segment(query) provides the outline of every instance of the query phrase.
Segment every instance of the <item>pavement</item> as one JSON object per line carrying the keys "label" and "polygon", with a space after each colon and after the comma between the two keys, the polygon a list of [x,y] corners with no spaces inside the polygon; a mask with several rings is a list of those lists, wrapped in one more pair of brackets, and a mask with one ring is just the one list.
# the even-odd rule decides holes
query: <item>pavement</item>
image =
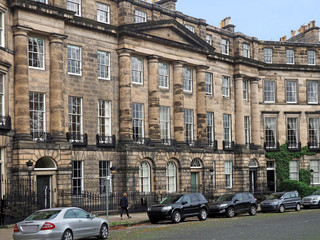
{"label": "pavement", "polygon": [[[131,218],[129,218],[125,215],[123,216],[123,220],[121,220],[120,215],[121,214],[115,215],[109,215],[108,218],[109,224],[111,228],[111,230],[116,227],[121,226],[132,226],[141,224],[149,222],[148,218],[147,213],[143,212],[145,213],[134,213],[130,214]],[[14,224],[6,226],[0,228],[0,239],[3,240],[13,240],[13,228]],[[96,216],[102,218],[106,218],[106,214],[101,216]]]}

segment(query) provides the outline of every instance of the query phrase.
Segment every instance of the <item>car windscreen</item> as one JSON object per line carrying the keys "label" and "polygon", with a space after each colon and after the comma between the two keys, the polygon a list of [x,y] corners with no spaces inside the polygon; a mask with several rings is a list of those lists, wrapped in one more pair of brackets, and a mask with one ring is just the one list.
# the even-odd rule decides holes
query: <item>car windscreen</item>
{"label": "car windscreen", "polygon": [[312,194],[313,195],[320,195],[320,189],[319,189]]}
{"label": "car windscreen", "polygon": [[281,193],[274,193],[268,197],[269,200],[280,199],[282,199],[280,198],[284,195]]}
{"label": "car windscreen", "polygon": [[218,198],[216,202],[222,202],[231,201],[235,195],[233,194],[226,194],[228,195],[223,195]]}
{"label": "car windscreen", "polygon": [[37,220],[43,220],[52,219],[56,217],[59,213],[62,210],[50,210],[46,211],[39,211],[34,213],[28,217],[27,216],[26,221]]}
{"label": "car windscreen", "polygon": [[181,201],[182,195],[175,195],[173,196],[168,196],[163,199],[160,203],[161,204],[167,204],[176,203]]}

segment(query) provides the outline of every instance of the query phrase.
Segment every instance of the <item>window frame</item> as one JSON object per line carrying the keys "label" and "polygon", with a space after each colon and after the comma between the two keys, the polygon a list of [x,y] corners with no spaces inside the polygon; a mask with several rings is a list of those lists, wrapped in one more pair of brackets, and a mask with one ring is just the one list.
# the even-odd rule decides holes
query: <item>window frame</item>
{"label": "window frame", "polygon": [[[312,65],[312,66],[316,65],[316,51],[312,50],[308,50],[307,53],[307,59],[308,65]],[[311,54],[312,52],[313,53],[312,55],[314,56],[311,56]]]}
{"label": "window frame", "polygon": [[185,135],[185,139],[187,142],[191,141],[191,143],[194,139],[194,113],[193,109],[184,109],[184,119]]}
{"label": "window frame", "polygon": [[[110,63],[111,56],[110,52],[102,51],[98,50],[97,52],[97,56],[98,74],[98,79],[105,80],[110,80],[110,72],[111,68]],[[107,76],[105,77],[100,75],[105,75],[106,71],[107,72]],[[104,59],[101,59],[101,56],[104,56]],[[105,69],[104,72],[101,70],[104,69]],[[102,61],[105,60],[105,63]],[[103,72],[103,74],[101,73]]]}
{"label": "window frame", "polygon": [[147,12],[142,11],[137,9],[135,9],[134,12],[134,20],[133,18],[134,23],[140,23],[147,22]]}
{"label": "window frame", "polygon": [[4,24],[5,17],[4,19],[5,12],[4,12],[0,10],[0,47],[5,47],[5,22]]}
{"label": "window frame", "polygon": [[[5,115],[5,109],[6,99],[5,97],[6,95],[5,88],[6,90],[5,79],[4,73],[3,75],[0,71],[0,114],[1,114],[0,116],[4,117]],[[5,123],[0,123],[0,124],[4,124]]]}
{"label": "window frame", "polygon": [[310,160],[310,171],[311,169],[313,170],[313,174],[311,180],[311,184],[319,184],[320,182],[320,161],[315,159],[314,160]]}
{"label": "window frame", "polygon": [[[111,127],[112,129],[111,122],[111,101],[109,100],[98,100],[98,132],[99,136],[104,137],[112,136],[111,135]],[[104,112],[104,116],[103,114]],[[103,130],[104,128],[104,132]]]}
{"label": "window frame", "polygon": [[[30,36],[28,38],[28,56],[29,68],[43,70],[45,70],[45,43],[44,39]],[[32,51],[36,48],[40,49],[38,50],[40,51]],[[41,50],[41,41],[42,43],[42,53]],[[31,49],[31,43],[33,47],[34,46],[31,51]],[[37,42],[36,43],[35,45],[33,41]],[[30,63],[31,62],[34,64],[30,65]],[[33,65],[38,65],[39,62],[39,66],[35,66]],[[36,64],[33,63],[36,62]]]}
{"label": "window frame", "polygon": [[193,33],[195,33],[195,27],[189,24],[185,24],[185,28],[186,28]]}
{"label": "window frame", "polygon": [[293,160],[289,161],[289,178],[290,180],[294,180],[299,181],[299,161],[297,160]]}
{"label": "window frame", "polygon": [[244,78],[243,83],[243,100],[247,101],[248,99],[248,80],[245,80]]}
{"label": "window frame", "polygon": [[[169,161],[166,167],[166,190],[168,193],[177,192],[177,167],[174,161]],[[172,191],[171,189],[172,186]]]}
{"label": "window frame", "polygon": [[[298,148],[299,140],[299,121],[298,117],[287,117],[287,124],[286,122],[287,128],[287,139],[288,148]],[[290,123],[291,121],[291,125]]]}
{"label": "window frame", "polygon": [[[82,47],[80,46],[69,44],[67,46],[68,53],[67,55],[68,61],[68,74],[71,75],[82,76]],[[78,54],[77,50],[78,52],[79,50],[79,58],[73,58],[72,55]],[[70,65],[74,63],[75,63],[75,67]],[[74,67],[75,71],[75,72],[69,70],[72,70]],[[79,70],[78,74],[77,71],[77,70]],[[80,66],[77,66],[78,65]]]}
{"label": "window frame", "polygon": [[[84,190],[84,166],[83,161],[72,161],[72,195],[74,196],[78,196],[82,194]],[[75,171],[78,171],[80,176],[75,177]],[[80,185],[76,184],[75,186],[75,179],[79,184]],[[79,164],[81,166],[75,166],[75,164]],[[77,190],[75,192],[75,188],[79,190]],[[80,193],[79,191],[80,189]]]}
{"label": "window frame", "polygon": [[229,55],[230,53],[230,48],[229,50],[230,46],[230,41],[226,39],[221,39],[221,53],[225,55]]}
{"label": "window frame", "polygon": [[246,43],[243,43],[242,47],[243,45],[243,57],[250,58],[250,45]]}
{"label": "window frame", "polygon": [[[264,82],[264,103],[275,103],[276,97],[276,82],[273,80],[265,79]],[[270,88],[268,89],[266,89],[267,85],[266,83],[270,84]],[[273,88],[273,91],[270,90],[272,90],[271,87]],[[265,99],[268,97],[268,100]],[[270,95],[267,94],[271,93],[270,94]],[[273,97],[273,101],[272,99]],[[268,90],[270,91],[267,91]],[[269,100],[270,99],[272,100]]]}
{"label": "window frame", "polygon": [[272,60],[273,55],[272,57],[273,53],[273,49],[271,48],[264,48],[264,62],[270,64],[272,64],[273,60],[272,62],[273,58]]}
{"label": "window frame", "polygon": [[213,95],[213,74],[208,72],[205,73],[206,89],[206,95]]}
{"label": "window frame", "polygon": [[225,144],[230,144],[232,141],[232,121],[231,114],[223,114],[223,133]]}
{"label": "window frame", "polygon": [[[30,126],[30,132],[33,137],[33,141],[40,140],[44,140],[43,135],[46,131],[46,101],[45,94],[40,92],[29,92],[29,106]],[[35,125],[39,125],[41,126],[36,129],[34,127]],[[38,101],[37,102],[33,101],[30,100],[38,99]],[[40,119],[41,119],[42,117],[42,121],[36,121]],[[33,107],[31,110],[31,103]],[[41,105],[43,105],[43,107],[41,110]],[[35,98],[35,95],[37,95],[37,98]],[[34,133],[38,133],[38,135],[36,134]],[[38,116],[42,115],[41,116],[41,117]]]}
{"label": "window frame", "polygon": [[183,67],[183,90],[184,92],[188,92],[192,93],[193,91],[193,69],[188,67]]}
{"label": "window frame", "polygon": [[[148,161],[142,161],[140,165],[139,166],[139,192],[146,193],[152,192],[151,191],[151,167]],[[148,168],[144,171],[144,166]],[[147,188],[145,192],[144,186],[148,186],[145,188]],[[147,173],[147,176],[143,175],[146,173]]]}
{"label": "window frame", "polygon": [[215,138],[215,133],[214,116],[214,112],[207,112],[207,137],[209,145],[214,143]]}
{"label": "window frame", "polygon": [[[80,138],[83,133],[83,101],[82,97],[68,96],[68,131],[72,134],[79,134]],[[70,117],[72,119],[74,116],[77,120],[76,122],[70,121]],[[70,112],[71,109],[72,111],[74,106],[75,108],[76,106],[76,113],[75,115],[74,111]],[[76,130],[73,129],[72,125],[76,125]],[[73,104],[73,100],[77,101],[76,102],[76,105]],[[77,125],[79,125],[80,129],[79,130]],[[78,104],[79,102],[80,100],[80,104]],[[80,108],[80,112],[79,114],[79,110]],[[76,141],[78,140],[73,140]]]}
{"label": "window frame", "polygon": [[[110,5],[104,3],[98,2],[96,2],[97,12],[97,21],[103,23],[110,24]],[[100,20],[104,18],[105,18],[105,20]]]}
{"label": "window frame", "polygon": [[[230,83],[230,77],[226,76],[222,76],[222,97],[225,99],[230,99],[230,90],[231,92]],[[227,81],[227,86],[224,85],[225,81]]]}
{"label": "window frame", "polygon": [[206,42],[210,45],[212,45],[212,35],[210,34],[206,34]]}
{"label": "window frame", "polygon": [[[144,84],[144,61],[142,58],[133,56],[131,58],[132,77],[132,82],[133,84],[142,85]],[[138,81],[135,80],[137,79]],[[141,70],[140,68],[141,66]]]}
{"label": "window frame", "polygon": [[224,161],[225,175],[225,188],[229,189],[233,187],[233,170],[232,161],[230,160],[228,161]]}
{"label": "window frame", "polygon": [[[76,11],[75,16],[77,16],[81,17],[82,7],[82,1],[80,0],[67,0],[67,10],[74,11],[75,13]],[[78,9],[75,9],[76,8]]]}
{"label": "window frame", "polygon": [[295,51],[292,49],[286,49],[286,64],[295,64]]}
{"label": "window frame", "polygon": [[[286,83],[286,103],[289,104],[296,104],[298,101],[298,84],[296,80],[287,80]],[[290,88],[292,88],[292,90],[287,89],[289,88],[289,84],[293,84]]]}
{"label": "window frame", "polygon": [[[278,136],[277,127],[277,117],[273,116],[266,116],[264,119],[264,130],[265,144],[266,144],[268,149],[276,149],[277,147]],[[273,138],[274,142],[269,140],[268,142],[268,139],[270,139]],[[272,131],[273,136],[267,132],[268,131],[270,131],[271,134]]]}
{"label": "window frame", "polygon": [[[317,81],[308,81],[307,79],[307,103],[310,104],[318,104],[319,102],[319,82]],[[314,84],[316,87],[316,89],[312,92],[309,90],[311,90],[309,86],[310,84]],[[313,94],[316,99],[316,101],[310,101],[311,96],[309,95],[312,94]]]}
{"label": "window frame", "polygon": [[[170,124],[171,126],[170,115],[170,107],[166,106],[160,106],[160,139],[165,140],[169,140],[171,137],[171,131]],[[164,133],[166,134],[163,134]]]}
{"label": "window frame", "polygon": [[244,126],[245,140],[245,144],[248,148],[250,144],[250,117],[248,116],[244,116]]}
{"label": "window frame", "polygon": [[[320,148],[320,138],[319,121],[319,117],[309,117],[308,120],[308,141],[310,144],[309,148]],[[311,120],[315,121],[315,123],[311,124]],[[313,127],[314,125],[314,129]]]}
{"label": "window frame", "polygon": [[99,163],[99,192],[100,194],[105,195],[106,193],[106,179],[108,175],[109,177],[109,189],[108,193],[112,193],[112,181],[110,168],[112,167],[112,161],[104,160],[100,160]]}
{"label": "window frame", "polygon": [[158,65],[158,84],[160,88],[169,89],[170,87],[170,69],[169,64],[161,62],[159,62]]}
{"label": "window frame", "polygon": [[133,140],[139,142],[143,140],[144,138],[145,133],[144,113],[144,104],[142,103],[132,103],[132,132]]}

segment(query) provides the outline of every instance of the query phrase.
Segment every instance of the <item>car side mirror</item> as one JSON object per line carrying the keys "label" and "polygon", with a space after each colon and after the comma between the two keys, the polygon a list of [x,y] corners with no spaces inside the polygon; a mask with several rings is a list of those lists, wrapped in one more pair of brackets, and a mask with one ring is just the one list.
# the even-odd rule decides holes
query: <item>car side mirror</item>
{"label": "car side mirror", "polygon": [[94,214],[90,214],[86,217],[88,218],[92,218],[91,219],[95,218],[95,215]]}
{"label": "car side mirror", "polygon": [[234,202],[235,203],[239,201],[238,199],[235,199]]}
{"label": "car side mirror", "polygon": [[188,202],[187,201],[183,201],[182,204],[182,205],[186,205]]}

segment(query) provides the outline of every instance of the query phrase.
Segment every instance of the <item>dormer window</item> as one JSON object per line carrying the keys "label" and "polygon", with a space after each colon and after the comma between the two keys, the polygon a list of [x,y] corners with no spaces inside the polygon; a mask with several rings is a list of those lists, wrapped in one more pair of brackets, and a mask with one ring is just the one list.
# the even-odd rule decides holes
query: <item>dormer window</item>
{"label": "dormer window", "polygon": [[195,33],[195,29],[194,26],[193,26],[186,24],[185,27],[190,31],[194,33]]}
{"label": "dormer window", "polygon": [[81,0],[67,0],[67,9],[72,11],[76,12],[75,15],[77,16],[81,16]]}
{"label": "dormer window", "polygon": [[221,42],[222,54],[229,55],[229,45],[230,45],[228,40],[224,39],[222,39]]}
{"label": "dormer window", "polygon": [[212,45],[212,35],[207,34],[206,37],[206,42],[210,45]]}

